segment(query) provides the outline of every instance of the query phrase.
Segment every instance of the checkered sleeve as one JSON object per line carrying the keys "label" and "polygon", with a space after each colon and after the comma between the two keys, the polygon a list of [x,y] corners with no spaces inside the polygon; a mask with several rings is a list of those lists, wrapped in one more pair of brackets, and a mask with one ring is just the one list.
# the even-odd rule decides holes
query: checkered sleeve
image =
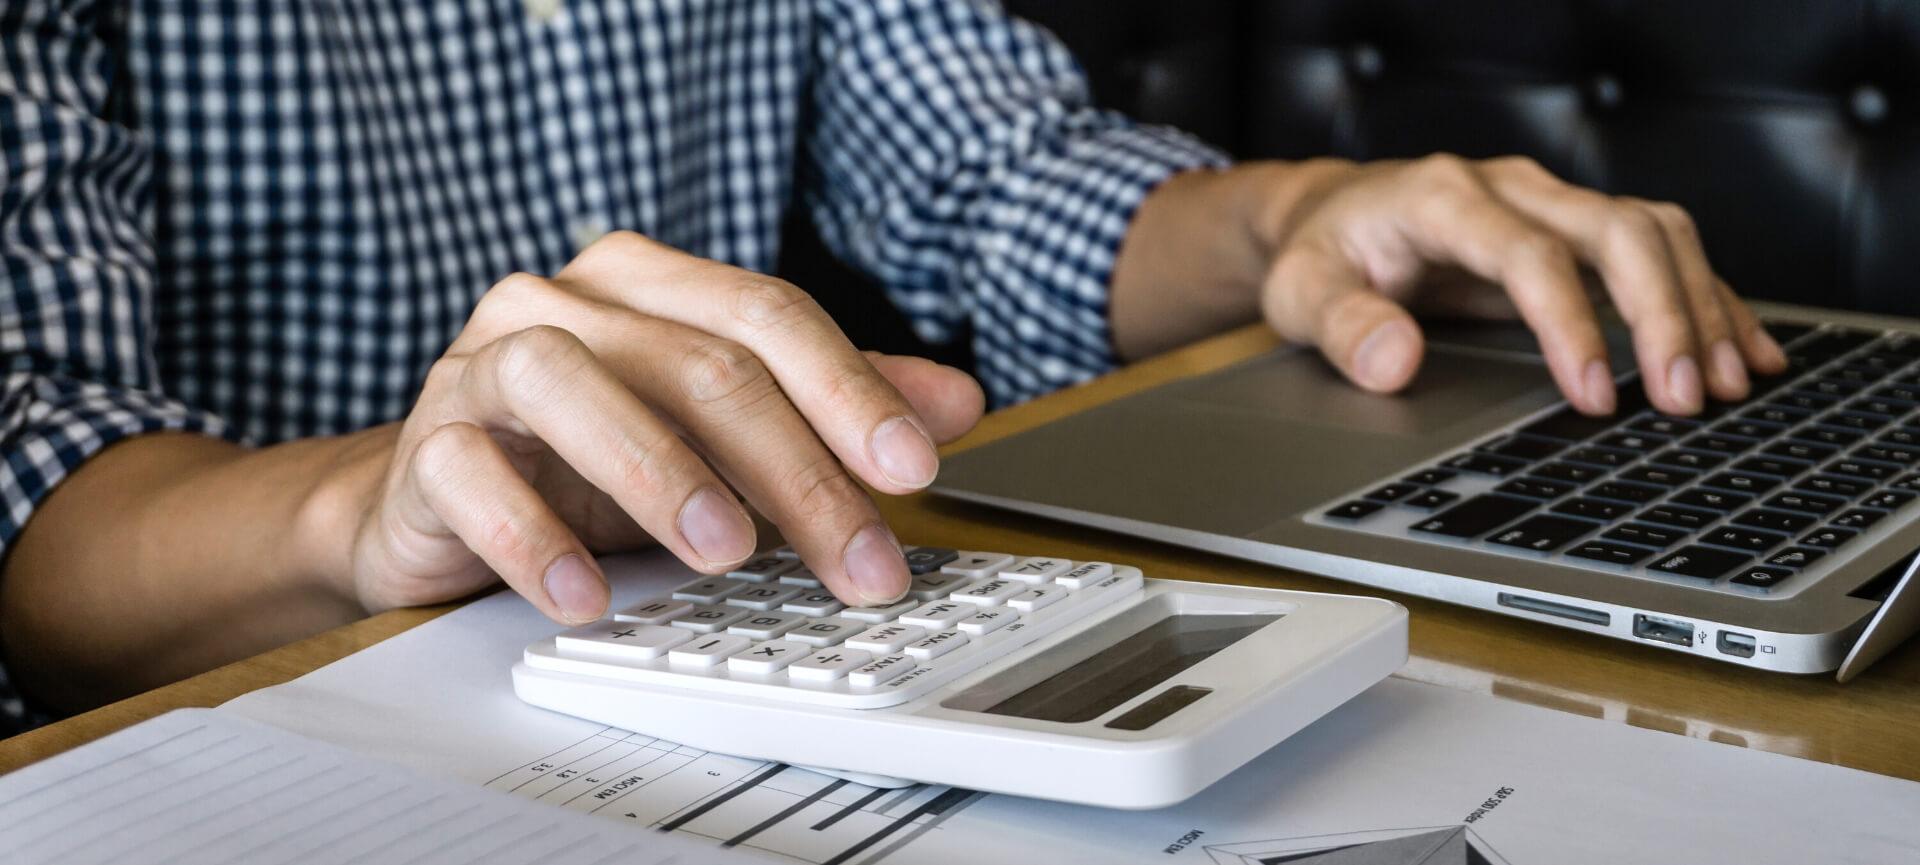
{"label": "checkered sleeve", "polygon": [[839,256],[879,279],[922,337],[936,343],[953,339],[970,323],[980,377],[995,405],[1009,404],[1090,378],[1114,365],[1107,311],[1111,267],[1136,207],[1157,184],[1181,170],[1226,164],[1223,154],[1184,134],[1090,107],[1084,75],[1063,44],[1039,27],[1012,17],[990,0],[820,0],[811,117],[806,136],[802,193],[822,236]]}
{"label": "checkered sleeve", "polygon": [[220,432],[220,422],[159,394],[150,339],[153,250],[150,238],[149,148],[140,134],[108,120],[114,64],[108,42],[110,4],[21,1],[0,4],[0,273],[6,284],[0,295],[0,512],[0,557],[5,553],[42,497],[77,465],[113,441],[150,430],[175,429]]}

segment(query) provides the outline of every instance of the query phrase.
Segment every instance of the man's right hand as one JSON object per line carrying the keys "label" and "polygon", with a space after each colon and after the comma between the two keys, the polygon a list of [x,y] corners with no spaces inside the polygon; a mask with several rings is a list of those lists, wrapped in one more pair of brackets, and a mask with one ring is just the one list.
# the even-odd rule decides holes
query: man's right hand
{"label": "man's right hand", "polygon": [[891,603],[906,591],[909,577],[897,542],[858,480],[886,494],[911,493],[932,482],[939,462],[934,446],[965,433],[982,415],[983,393],[965,373],[924,360],[859,353],[809,295],[780,280],[684,254],[635,234],[620,231],[595,243],[552,279],[516,273],[490,289],[446,354],[432,367],[413,412],[367,455],[372,469],[345,472],[316,499],[341,553],[332,576],[369,611],[455,599],[500,578],[555,620],[577,624],[603,616],[610,595],[592,554],[660,543],[697,571],[719,574],[756,550],[754,527],[736,492],[773,522],[824,584],[849,604]]}

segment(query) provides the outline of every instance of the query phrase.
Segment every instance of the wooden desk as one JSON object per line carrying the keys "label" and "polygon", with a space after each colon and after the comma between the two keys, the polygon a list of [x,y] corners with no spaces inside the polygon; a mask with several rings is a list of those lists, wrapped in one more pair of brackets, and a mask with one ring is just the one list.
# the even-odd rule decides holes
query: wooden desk
{"label": "wooden desk", "polygon": [[[1400,676],[1620,722],[1920,780],[1920,640],[1899,649],[1849,686],[1840,686],[1829,676],[1792,677],[1765,673],[1418,598],[1394,596],[1412,610],[1412,660]],[[969,549],[1035,550],[1081,558],[1110,558],[1139,565],[1150,575],[1335,592],[1355,590],[1348,584],[921,495],[882,502],[882,508],[902,539]],[[216,705],[247,691],[283,682],[442,614],[451,606],[389,612],[100,709],[0,743],[0,772],[60,752],[173,708]],[[1274,341],[1259,328],[1249,328],[1192,346],[1069,391],[996,413],[951,451],[981,444],[1180,376],[1215,369],[1270,348]]]}

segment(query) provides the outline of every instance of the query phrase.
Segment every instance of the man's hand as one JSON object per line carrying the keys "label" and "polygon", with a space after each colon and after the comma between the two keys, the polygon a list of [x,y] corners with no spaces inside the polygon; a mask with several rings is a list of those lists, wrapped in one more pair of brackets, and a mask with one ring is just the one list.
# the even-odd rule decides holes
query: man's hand
{"label": "man's hand", "polygon": [[719,574],[755,551],[754,528],[735,491],[768,517],[835,594],[852,604],[889,603],[905,593],[909,577],[899,547],[860,482],[894,495],[929,485],[937,469],[936,443],[957,437],[978,421],[984,397],[967,375],[923,360],[858,353],[807,293],[776,279],[686,255],[634,234],[618,232],[596,243],[553,279],[520,274],[500,282],[482,298],[466,327],[429,373],[416,407],[371,460],[381,473],[345,473],[344,488],[322,496],[344,524],[336,574],[369,611],[457,598],[500,578],[557,621],[582,622],[604,615],[609,592],[591,554],[657,542],[698,571]]}
{"label": "man's hand", "polygon": [[1690,217],[1676,205],[1610,196],[1564,183],[1523,157],[1477,162],[1437,155],[1417,161],[1357,165],[1335,161],[1252,164],[1222,172],[1198,172],[1170,179],[1141,206],[1116,267],[1112,315],[1116,344],[1125,356],[1151,353],[1259,313],[1289,340],[1316,345],[1348,378],[1371,391],[1390,392],[1404,387],[1417,372],[1424,348],[1420,330],[1403,304],[1470,314],[1518,314],[1536,331],[1553,378],[1572,404],[1588,414],[1609,414],[1617,403],[1606,348],[1581,269],[1592,269],[1633,333],[1636,357],[1652,404],[1671,414],[1699,412],[1706,396],[1737,400],[1749,391],[1749,369],[1767,375],[1785,370],[1786,358],[1752,313],[1710,269]]}

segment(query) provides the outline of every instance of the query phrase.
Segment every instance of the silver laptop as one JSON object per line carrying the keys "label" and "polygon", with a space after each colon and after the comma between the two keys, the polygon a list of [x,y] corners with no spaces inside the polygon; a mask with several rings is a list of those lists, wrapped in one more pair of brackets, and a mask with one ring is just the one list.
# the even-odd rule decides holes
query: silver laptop
{"label": "silver laptop", "polygon": [[1284,348],[1217,372],[1152,389],[947,459],[934,489],[943,494],[1775,671],[1856,673],[1920,626],[1920,590],[1906,592],[1909,565],[1920,545],[1920,322],[1764,304],[1756,305],[1794,362],[1788,374],[1759,382],[1751,398],[1684,419],[1649,411],[1623,330],[1610,327],[1622,409],[1611,419],[1581,417],[1557,397],[1531,335],[1516,325],[1430,326],[1428,356],[1416,383],[1398,396],[1370,395],[1347,384],[1312,351]]}

